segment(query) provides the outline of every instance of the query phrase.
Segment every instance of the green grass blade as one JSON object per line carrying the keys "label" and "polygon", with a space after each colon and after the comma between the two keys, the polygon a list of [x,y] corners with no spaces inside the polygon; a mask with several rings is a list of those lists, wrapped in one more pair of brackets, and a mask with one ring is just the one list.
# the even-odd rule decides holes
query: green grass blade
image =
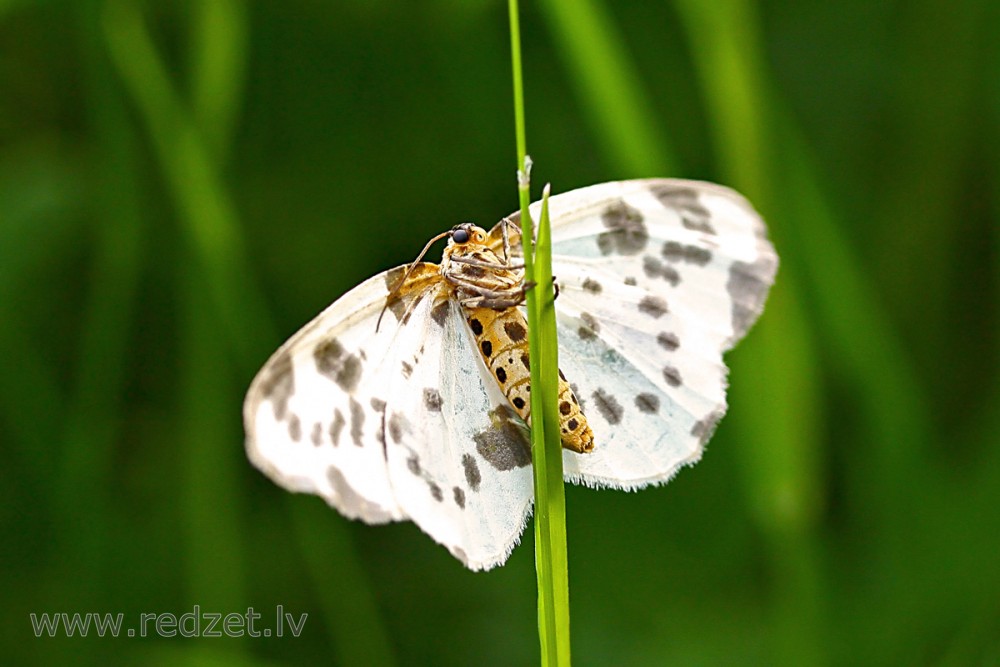
{"label": "green grass blade", "polygon": [[537,283],[527,294],[527,306],[531,376],[532,453],[535,499],[535,522],[536,568],[538,587],[538,624],[542,666],[568,666],[570,662],[569,607],[566,528],[561,445],[557,407],[558,385],[558,353],[553,300],[550,233],[548,215],[548,186],[544,193],[537,245],[532,250],[533,225],[530,213],[530,164],[527,156],[518,8],[517,0],[509,0],[516,140],[518,163],[518,188],[526,279]]}
{"label": "green grass blade", "polygon": [[536,507],[535,517],[537,556],[545,568],[539,568],[540,603],[542,590],[545,583],[546,621],[553,634],[547,638],[546,654],[550,656],[547,665],[570,665],[568,562],[561,438],[558,410],[558,350],[552,281],[551,241],[548,208],[549,186],[545,187],[543,195],[533,274],[535,298],[535,323],[529,323],[529,330],[540,331],[531,358],[539,361],[532,364],[532,384],[537,390],[532,392],[532,415],[543,415],[542,424],[533,421],[533,454]]}

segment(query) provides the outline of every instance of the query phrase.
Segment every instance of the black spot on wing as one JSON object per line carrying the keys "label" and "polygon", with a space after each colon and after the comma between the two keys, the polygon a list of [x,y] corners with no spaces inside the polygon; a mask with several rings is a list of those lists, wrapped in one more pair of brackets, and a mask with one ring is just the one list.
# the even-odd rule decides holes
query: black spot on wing
{"label": "black spot on wing", "polygon": [[657,336],[657,343],[663,348],[668,351],[674,351],[680,347],[680,341],[677,335],[671,332],[660,332]]}
{"label": "black spot on wing", "polygon": [[749,329],[762,311],[777,267],[777,261],[773,255],[767,254],[752,263],[736,262],[730,267],[727,290],[732,300],[732,326],[734,333],[733,340],[741,338]]}
{"label": "black spot on wing", "polygon": [[355,400],[351,397],[349,405],[351,418],[351,428],[350,433],[353,443],[359,447],[363,446],[362,435],[363,437],[363,427],[365,416],[362,406]]}
{"label": "black spot on wing", "polygon": [[299,417],[293,414],[288,418],[288,430],[290,438],[295,442],[299,442],[302,436],[301,423]]}
{"label": "black spot on wing", "polygon": [[394,412],[389,418],[387,424],[387,428],[390,437],[395,444],[399,444],[402,440],[405,434],[410,433],[412,429],[408,421],[404,415]]}
{"label": "black spot on wing", "polygon": [[397,289],[401,286],[400,283],[408,268],[407,266],[399,266],[387,271],[386,271],[384,280],[386,289],[390,291]]}
{"label": "black spot on wing", "polygon": [[469,486],[473,491],[478,492],[482,477],[475,459],[471,454],[463,454],[461,458],[466,480]]}
{"label": "black spot on wing", "polygon": [[602,286],[599,282],[588,277],[583,281],[582,286],[584,290],[593,294],[600,294],[602,291]]}
{"label": "black spot on wing", "polygon": [[661,278],[667,282],[672,286],[676,287],[681,281],[681,277],[678,271],[655,257],[647,254],[643,259],[643,270],[646,275],[651,278]]}
{"label": "black spot on wing", "polygon": [[609,205],[602,214],[602,222],[609,231],[601,233],[597,240],[601,253],[606,255],[615,252],[624,255],[634,255],[643,251],[649,242],[649,234],[641,212],[637,209],[626,204],[622,199]]}
{"label": "black spot on wing", "polygon": [[527,434],[527,430],[510,407],[504,405],[498,407],[490,413],[491,425],[473,436],[477,451],[491,466],[500,471],[505,471],[529,465],[531,461],[530,452],[530,445]]}
{"label": "black spot on wing", "polygon": [[413,366],[406,361],[402,361],[401,364],[403,377],[407,379],[411,376],[413,370]]}
{"label": "black spot on wing", "polygon": [[713,411],[695,423],[691,430],[691,435],[695,436],[699,440],[699,444],[704,446],[713,435],[719,422],[725,414],[725,408]]}
{"label": "black spot on wing", "polygon": [[288,402],[294,391],[294,371],[291,356],[285,351],[274,359],[268,368],[260,386],[261,395],[272,402],[275,419],[279,421],[284,420],[287,410]]}
{"label": "black spot on wing", "polygon": [[711,216],[710,211],[699,202],[697,191],[689,187],[667,184],[659,184],[651,187],[651,191],[665,207],[673,210],[680,215],[682,223],[685,228],[709,234],[717,234],[710,222]]}
{"label": "black spot on wing", "polygon": [[464,490],[457,486],[452,488],[453,492],[453,497],[455,502],[461,509],[465,508],[466,499]]}
{"label": "black spot on wing", "polygon": [[314,446],[318,446],[322,444],[323,429],[321,422],[314,422],[310,438]]}
{"label": "black spot on wing", "polygon": [[622,418],[624,410],[615,397],[609,394],[602,389],[598,389],[592,393],[593,401],[598,411],[610,425],[614,425],[618,424]]}
{"label": "black spot on wing", "polygon": [[427,482],[431,494],[434,499],[439,502],[443,502],[443,493],[440,487],[434,482],[428,480]]}
{"label": "black spot on wing", "polygon": [[433,320],[438,326],[443,327],[445,324],[449,311],[449,302],[446,298],[434,305],[431,311],[431,316]]}
{"label": "black spot on wing", "polygon": [[442,405],[442,398],[438,390],[433,388],[425,388],[423,391],[423,403],[427,410],[440,413]]}
{"label": "black spot on wing", "polygon": [[677,368],[671,365],[666,365],[663,369],[663,376],[668,385],[675,387],[679,387],[682,383],[680,372]]}
{"label": "black spot on wing", "polygon": [[706,266],[712,259],[712,254],[710,250],[704,247],[688,244],[684,244],[674,241],[668,241],[664,243],[661,253],[663,257],[670,262],[684,262],[693,264],[699,266]]}
{"label": "black spot on wing", "polygon": [[585,312],[580,315],[582,323],[577,332],[578,336],[583,340],[591,340],[597,338],[597,335],[600,331],[600,324],[594,316]]}
{"label": "black spot on wing", "polygon": [[399,289],[402,278],[406,271],[406,267],[397,267],[397,268],[387,271],[385,275],[385,284],[386,288],[390,293],[386,298],[385,306],[394,316],[398,322],[405,312],[406,308],[404,300],[400,297],[398,293],[393,293],[393,290]]}
{"label": "black spot on wing", "polygon": [[343,390],[349,393],[353,392],[361,378],[362,370],[360,359],[355,355],[347,353],[339,341],[332,337],[317,344],[313,351],[313,357],[318,371],[325,376],[332,380]]}
{"label": "black spot on wing", "polygon": [[335,409],[334,414],[334,418],[329,429],[331,440],[334,446],[339,446],[339,438],[342,430],[346,423],[344,417],[339,409]]}
{"label": "black spot on wing", "polygon": [[420,476],[422,472],[422,465],[421,467],[419,456],[414,454],[407,458],[406,463],[408,469],[412,474],[416,476]]}
{"label": "black spot on wing", "polygon": [[492,356],[492,344],[489,340],[485,340],[481,342],[480,346],[483,355],[488,359]]}
{"label": "black spot on wing", "polygon": [[639,393],[635,399],[635,405],[642,413],[654,413],[658,412],[660,404],[659,397],[653,394],[647,393]]}
{"label": "black spot on wing", "polygon": [[638,310],[654,318],[658,318],[667,313],[668,309],[666,301],[658,296],[647,295],[641,299],[638,305]]}
{"label": "black spot on wing", "polygon": [[470,318],[468,321],[470,327],[475,336],[478,337],[482,335],[483,331],[483,326],[481,322],[476,318]]}
{"label": "black spot on wing", "polygon": [[385,420],[385,415],[386,401],[373,397],[370,401],[371,406],[379,415],[379,424],[375,432],[376,439],[381,445],[385,445],[385,431],[386,427]]}

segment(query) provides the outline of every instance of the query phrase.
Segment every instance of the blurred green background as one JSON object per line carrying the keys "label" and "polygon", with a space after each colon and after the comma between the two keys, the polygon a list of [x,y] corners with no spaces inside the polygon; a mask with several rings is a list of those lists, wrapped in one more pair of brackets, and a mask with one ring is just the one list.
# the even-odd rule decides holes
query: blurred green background
{"label": "blurred green background", "polygon": [[[501,0],[180,2],[0,0],[0,524],[2,656],[4,664],[342,665],[518,665],[538,662],[531,530],[504,568],[472,574],[410,523],[374,528],[346,521],[316,498],[288,495],[247,464],[243,451],[240,404],[251,377],[275,347],[333,299],[374,272],[411,260],[430,235],[465,219],[489,224],[517,207],[507,8]],[[569,549],[574,657],[577,665],[1000,665],[1000,42],[1000,3],[981,0],[886,2],[805,0],[537,1],[522,6],[529,151],[536,161],[535,182],[562,191],[599,181],[655,175],[711,179],[739,188],[766,214],[783,263],[765,315],[731,360],[731,408],[702,462],[665,487],[633,494],[568,488]],[[302,637],[223,639],[34,638],[29,613],[124,612],[126,628],[144,612],[189,613],[195,605],[208,612],[258,611],[269,628],[277,606],[308,617]]]}

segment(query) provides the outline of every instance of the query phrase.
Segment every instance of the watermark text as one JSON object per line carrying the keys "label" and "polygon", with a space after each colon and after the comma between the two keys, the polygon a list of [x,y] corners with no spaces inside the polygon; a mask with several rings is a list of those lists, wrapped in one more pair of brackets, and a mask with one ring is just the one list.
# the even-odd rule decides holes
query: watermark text
{"label": "watermark text", "polygon": [[122,613],[102,613],[96,612],[74,613],[57,612],[28,614],[34,637],[86,637],[95,635],[99,637],[186,637],[218,638],[259,637],[300,637],[309,613],[295,614],[285,611],[283,605],[278,605],[267,618],[249,606],[244,613],[227,613],[203,611],[199,605],[195,605],[191,611],[177,615],[169,612],[141,612],[136,622],[126,625],[126,615]]}

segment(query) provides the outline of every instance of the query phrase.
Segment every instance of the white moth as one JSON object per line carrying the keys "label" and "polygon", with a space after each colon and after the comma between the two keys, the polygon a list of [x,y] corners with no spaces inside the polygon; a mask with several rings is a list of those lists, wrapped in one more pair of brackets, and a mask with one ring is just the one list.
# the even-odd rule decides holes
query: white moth
{"label": "white moth", "polygon": [[[319,495],[346,516],[373,524],[410,519],[472,570],[488,569],[504,562],[519,539],[531,509],[533,496],[528,433],[528,358],[521,304],[524,292],[519,233],[508,218],[488,232],[466,223],[440,235],[450,237],[441,265],[418,262],[378,274],[346,293],[284,344],[263,367],[251,385],[243,408],[249,460],[284,488]],[[560,399],[566,480],[593,486],[631,490],[668,481],[683,466],[696,462],[726,409],[726,374],[722,355],[744,335],[760,313],[779,264],[762,220],[743,197],[719,185],[679,180],[653,179],[597,184],[550,198],[554,274],[560,290],[556,303],[561,372]],[[540,203],[530,209],[537,220]]]}

